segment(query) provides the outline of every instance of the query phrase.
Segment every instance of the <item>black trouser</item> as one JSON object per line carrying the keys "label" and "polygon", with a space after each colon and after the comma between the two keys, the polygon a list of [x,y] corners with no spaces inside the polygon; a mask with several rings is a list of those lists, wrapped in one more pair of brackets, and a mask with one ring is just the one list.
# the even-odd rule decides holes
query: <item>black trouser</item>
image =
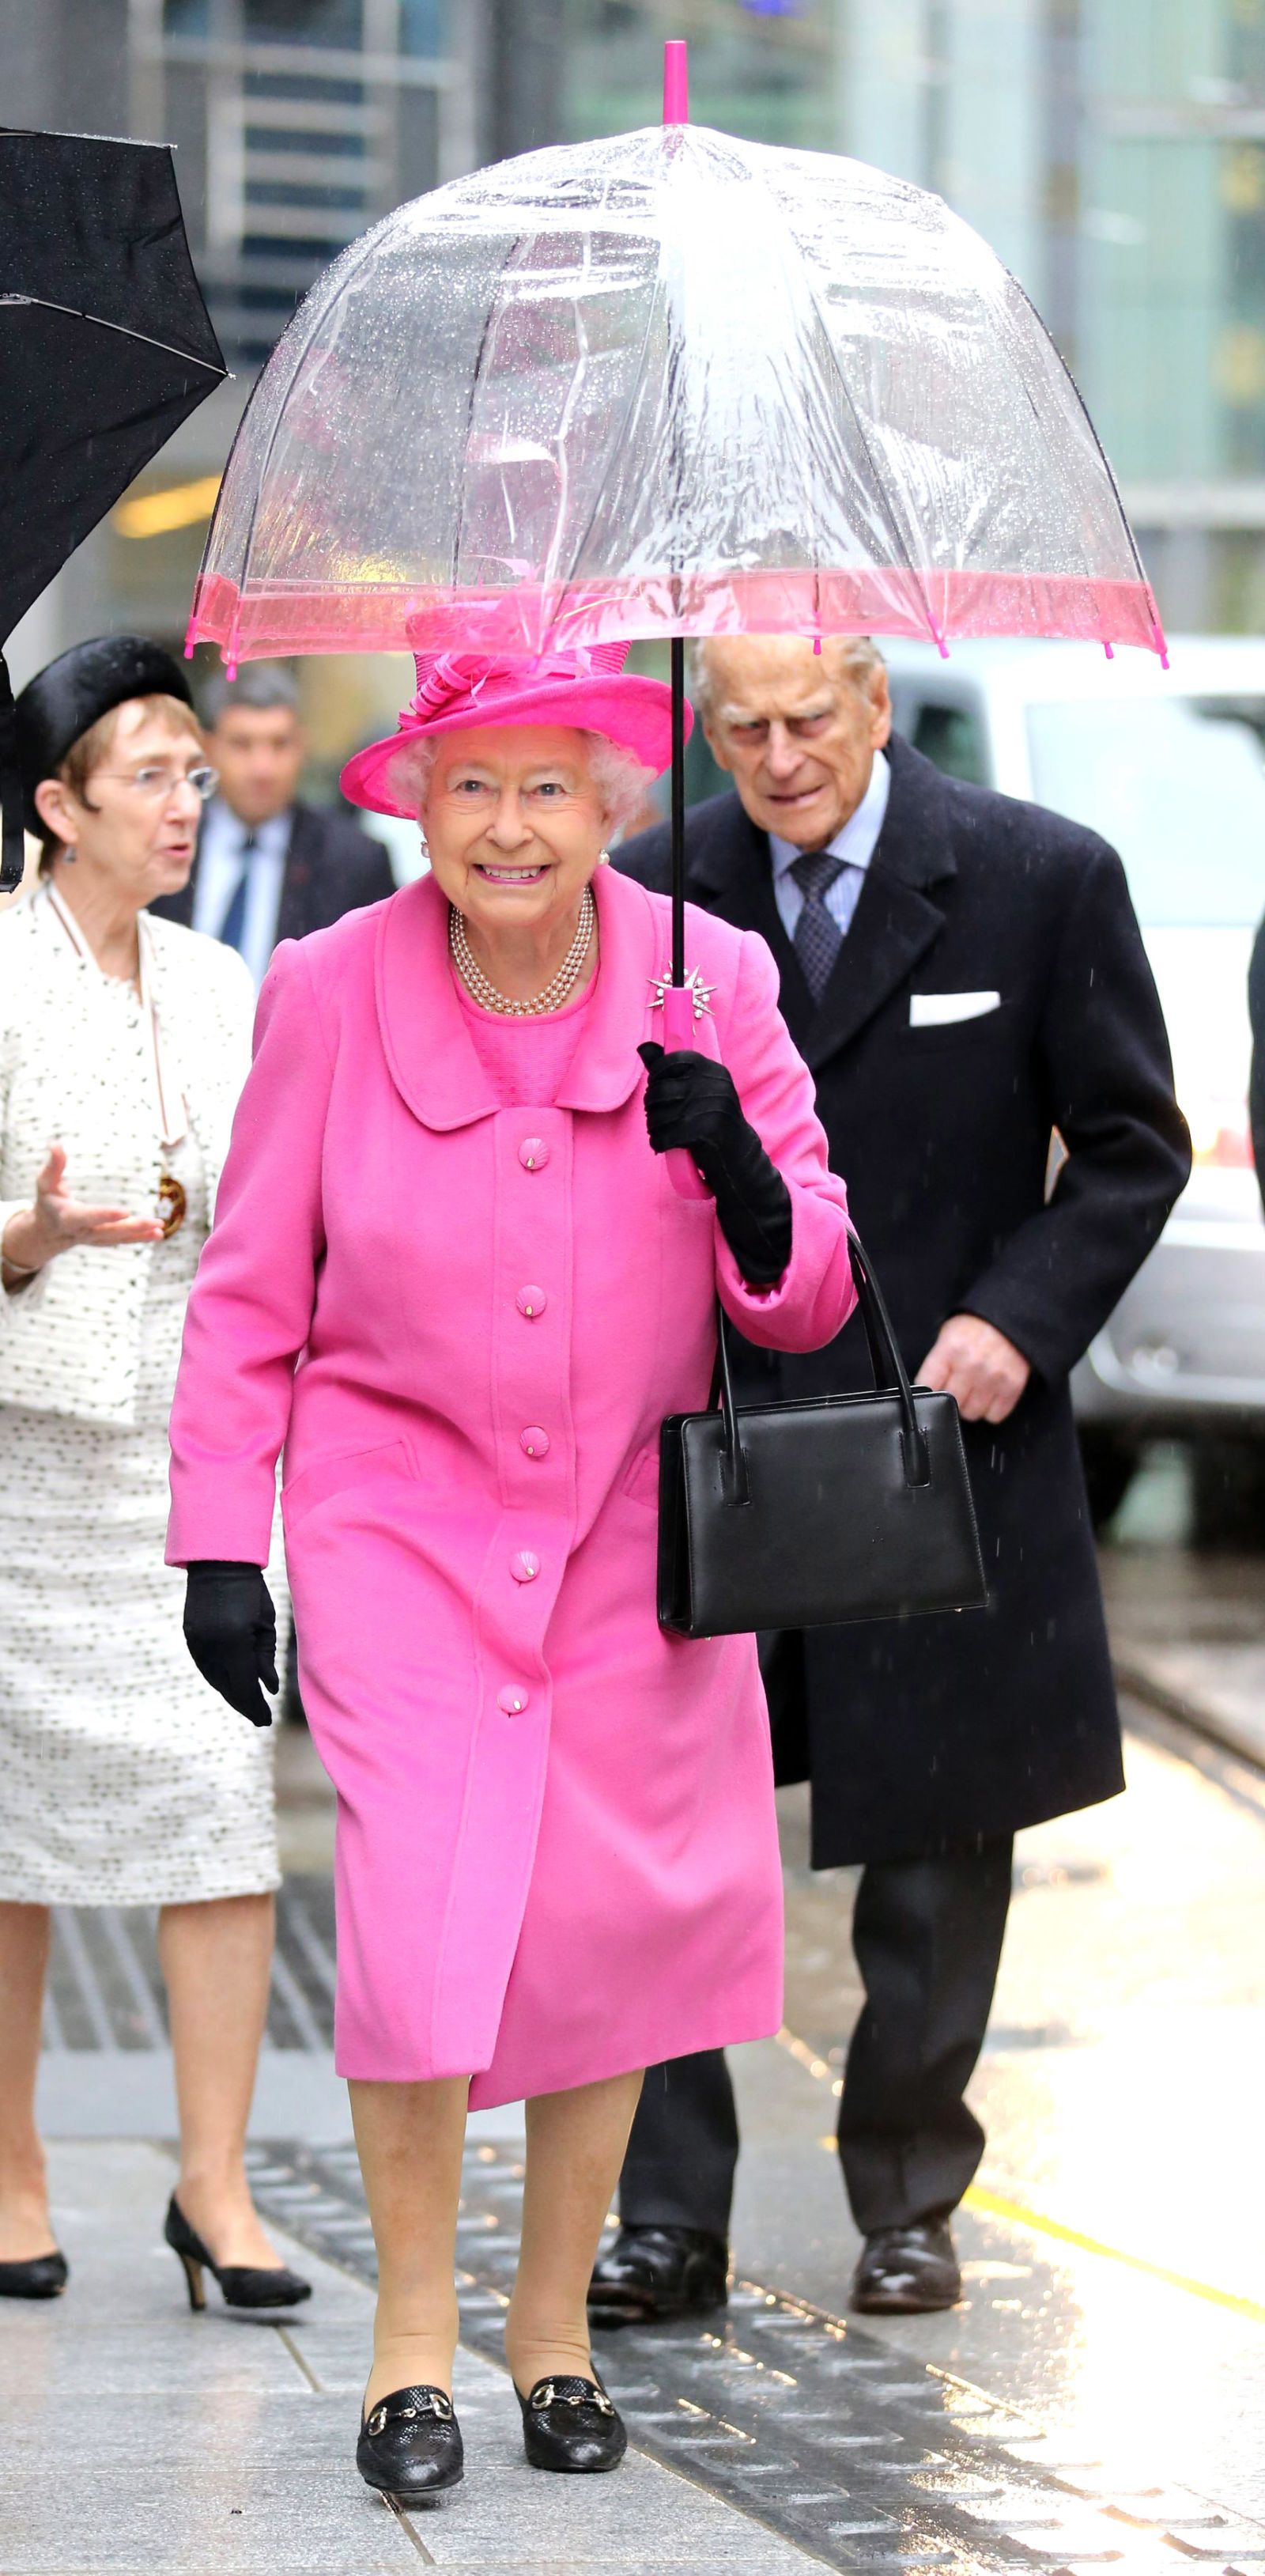
{"label": "black trouser", "polygon": [[[910,1862],[872,1864],[862,1872],[854,1915],[852,1942],[867,1997],[850,2045],[838,2121],[838,2147],[853,2218],[862,2234],[951,2211],[977,2171],[985,2134],[962,2098],[983,2043],[1001,1951],[1011,1884],[1012,1840],[1007,1836],[972,1852]],[[723,2051],[707,2051],[648,2069],[622,2175],[619,2204],[625,2224],[691,2225],[727,2235],[739,2141],[733,2091]]]}

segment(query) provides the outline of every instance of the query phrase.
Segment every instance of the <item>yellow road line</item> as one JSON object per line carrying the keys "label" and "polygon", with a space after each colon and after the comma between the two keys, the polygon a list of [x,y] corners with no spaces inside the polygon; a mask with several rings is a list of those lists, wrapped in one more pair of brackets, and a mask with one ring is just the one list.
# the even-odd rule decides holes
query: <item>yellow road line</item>
{"label": "yellow road line", "polygon": [[[965,2192],[964,2203],[984,2214],[992,2215],[1119,2264],[1258,2323],[1265,2324],[1265,2304],[1232,2293],[1067,2226],[974,2183]],[[777,2041],[816,2081],[830,2080],[832,2072],[829,2064],[785,2025],[777,2032]],[[822,2139],[819,2143],[831,2147],[833,2139]]]}
{"label": "yellow road line", "polygon": [[1074,2229],[978,2185],[971,2185],[964,2196],[966,2205],[982,2213],[992,2215],[1122,2265],[1220,2307],[1265,2324],[1265,2304],[1245,2298]]}

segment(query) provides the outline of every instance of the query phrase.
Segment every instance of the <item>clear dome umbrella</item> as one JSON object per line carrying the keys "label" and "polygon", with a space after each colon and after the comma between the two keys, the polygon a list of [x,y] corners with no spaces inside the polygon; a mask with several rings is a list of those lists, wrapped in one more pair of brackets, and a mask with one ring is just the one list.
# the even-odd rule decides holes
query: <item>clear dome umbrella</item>
{"label": "clear dome umbrella", "polygon": [[328,651],[457,650],[530,655],[614,640],[751,631],[934,637],[998,634],[1080,637],[1164,649],[1157,613],[1110,471],[1077,390],[1030,303],[984,242],[937,198],[852,160],[744,141],[685,122],[684,46],[668,46],[664,126],[529,154],[453,182],[393,212],[334,262],[300,309],[258,381],[229,460],[197,588],[188,639],[218,641],[227,659]]}

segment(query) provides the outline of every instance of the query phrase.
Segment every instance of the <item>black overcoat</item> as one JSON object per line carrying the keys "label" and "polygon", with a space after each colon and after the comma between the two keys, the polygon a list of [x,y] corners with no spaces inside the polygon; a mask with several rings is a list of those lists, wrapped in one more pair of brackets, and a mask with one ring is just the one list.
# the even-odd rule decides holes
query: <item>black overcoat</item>
{"label": "black overcoat", "polygon": [[[301,938],[332,925],[348,911],[388,898],[396,887],[385,846],[336,809],[318,809],[300,801],[295,803],[278,907],[277,940]],[[198,862],[197,855],[187,885],[174,895],[157,899],[149,909],[162,916],[188,925],[192,921]]]}
{"label": "black overcoat", "polygon": [[[1113,1795],[1123,1785],[1119,1730],[1093,1546],[1067,1379],[1156,1239],[1189,1170],[1189,1138],[1176,1103],[1162,1014],[1119,859],[1097,836],[1046,811],[945,777],[901,741],[892,740],[889,808],[847,938],[816,1010],[774,904],[769,844],[731,792],[692,809],[686,820],[690,900],[767,939],[780,970],[783,1015],[816,1080],[818,1106],[858,1229],[874,1261],[912,1374],[948,1316],[966,1310],[993,1322],[1033,1363],[1029,1387],[1004,1426],[964,1426],[990,1591],[988,1610],[818,1630],[776,1661],[772,1699],[780,1775],[812,1779],[814,1865],[914,1857],[992,1837]],[[870,1381],[857,1318],[823,1353],[744,1355],[747,1401],[851,1390]],[[911,1025],[910,995],[998,992],[1000,1007],[943,1025]],[[624,845],[617,862],[656,888],[668,886],[668,830],[659,826]],[[1068,1154],[1047,1203],[1051,1134],[1057,1128]]]}

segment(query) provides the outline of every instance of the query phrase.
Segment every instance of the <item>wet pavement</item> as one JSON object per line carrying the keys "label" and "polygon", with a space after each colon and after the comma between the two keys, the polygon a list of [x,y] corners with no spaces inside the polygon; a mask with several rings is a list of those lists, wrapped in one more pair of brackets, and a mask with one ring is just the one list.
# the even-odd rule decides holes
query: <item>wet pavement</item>
{"label": "wet pavement", "polygon": [[[539,2576],[659,2569],[980,2569],[1265,2570],[1265,2205],[1260,2184],[1265,2075],[1265,1768],[1247,1758],[1260,1713],[1247,1662],[1236,1666],[1237,1716],[1224,1657],[1265,1655],[1265,1563],[1193,1558],[1146,1535],[1107,1559],[1116,1654],[1145,1696],[1128,1700],[1127,1797],[1020,1838],[1012,1915],[989,2042],[972,2093],[990,2134],[980,2177],[956,2223],[966,2282],[960,2307],[928,2319],[848,2321],[847,2284],[856,2251],[831,2136],[842,2051],[859,1998],[847,1936],[852,1874],[808,1872],[803,1793],[782,1798],[790,1925],[786,2030],[735,2059],[743,2127],[731,2309],[699,2326],[603,2337],[602,2365],[629,2418],[636,2456],[614,2480],[535,2478],[522,2467],[497,2340],[517,2221],[521,2130],[516,2113],[483,2115],[471,2135],[460,2243],[470,2477],[441,2516],[398,2518],[360,2492],[349,2459],[368,2328],[372,2250],[328,2044],[331,1977],[328,1802],[301,1734],[284,1743],[289,1884],[253,2153],[261,2202],[319,2269],[319,2297],[284,2330],[185,2313],[176,2265],[158,2242],[172,2113],[150,1930],[140,1915],[60,1925],[44,2090],[73,2288],[52,2310],[0,2313],[0,2576],[366,2571],[422,2563]],[[106,2465],[68,2500],[48,2475],[49,2447],[67,2397]]]}

